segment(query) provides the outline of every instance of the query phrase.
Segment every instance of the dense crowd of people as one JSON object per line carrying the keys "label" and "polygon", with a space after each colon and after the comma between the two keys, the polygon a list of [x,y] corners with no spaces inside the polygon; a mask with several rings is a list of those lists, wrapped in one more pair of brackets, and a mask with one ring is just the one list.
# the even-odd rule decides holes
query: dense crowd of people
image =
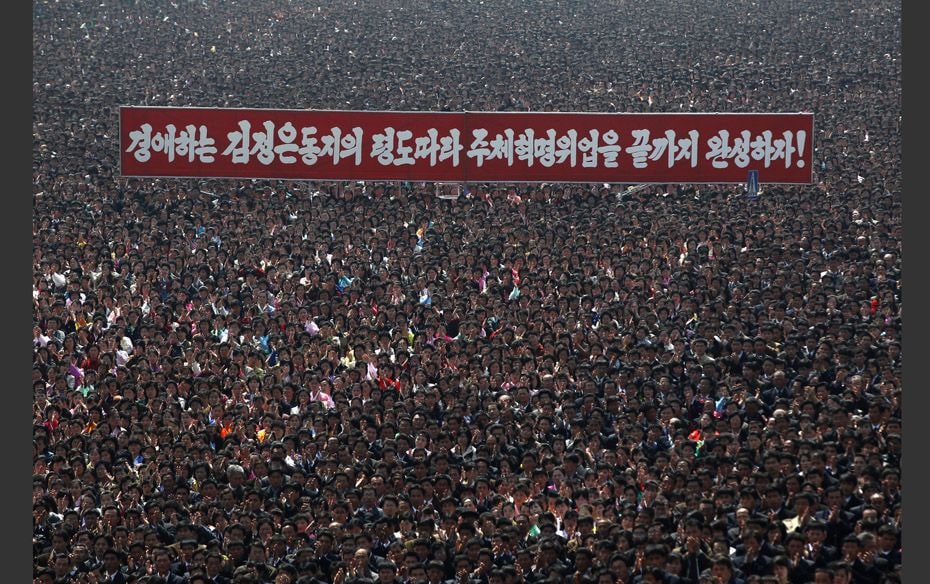
{"label": "dense crowd of people", "polygon": [[[902,580],[900,2],[578,2],[526,0],[350,3],[42,0],[34,3],[33,568],[38,583],[511,584],[884,584]],[[118,176],[119,104],[444,111],[814,111],[815,183],[807,186],[764,185],[759,199],[747,199],[742,185],[657,185],[628,192],[624,185],[480,184],[457,198],[439,198],[430,184],[137,179]]]}

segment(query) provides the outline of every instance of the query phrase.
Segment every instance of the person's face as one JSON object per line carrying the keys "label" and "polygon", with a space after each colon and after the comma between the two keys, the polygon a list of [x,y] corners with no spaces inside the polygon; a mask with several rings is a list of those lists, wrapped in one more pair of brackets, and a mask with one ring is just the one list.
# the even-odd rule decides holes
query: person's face
{"label": "person's face", "polygon": [[70,569],[70,559],[66,556],[60,556],[56,558],[54,565],[54,569],[57,578],[63,578],[67,574]]}
{"label": "person's face", "polygon": [[854,558],[858,555],[859,551],[859,545],[855,542],[844,542],[842,545],[842,554],[844,557],[850,557]]}
{"label": "person's face", "polygon": [[714,576],[719,582],[724,583],[728,583],[731,575],[730,570],[726,566],[718,564],[714,564],[712,567],[712,572]]}

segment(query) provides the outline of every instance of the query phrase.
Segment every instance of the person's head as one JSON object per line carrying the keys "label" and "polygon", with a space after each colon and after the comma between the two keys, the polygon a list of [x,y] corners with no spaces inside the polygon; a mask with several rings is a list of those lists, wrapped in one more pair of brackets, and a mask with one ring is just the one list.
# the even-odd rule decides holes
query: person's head
{"label": "person's head", "polygon": [[712,560],[712,564],[711,568],[713,575],[720,583],[725,584],[729,583],[733,575],[733,565],[731,560],[727,555],[718,554]]}
{"label": "person's head", "polygon": [[370,559],[370,550],[363,548],[359,548],[354,552],[353,557],[353,561],[357,568],[366,568]]}
{"label": "person's head", "polygon": [[52,568],[54,570],[56,579],[62,579],[67,575],[71,568],[71,560],[67,554],[59,553],[55,553],[51,556],[49,564]]}
{"label": "person's head", "polygon": [[171,562],[171,557],[169,552],[165,549],[157,549],[153,552],[154,566],[156,571],[160,574],[165,574],[170,570]]}
{"label": "person's head", "polygon": [[113,574],[119,570],[121,563],[120,553],[113,549],[109,549],[104,553],[103,560],[103,566],[105,571],[109,574]]}
{"label": "person's head", "polygon": [[847,561],[854,561],[861,551],[861,543],[859,538],[854,534],[848,534],[843,540],[841,548],[841,557]]}
{"label": "person's head", "polygon": [[653,566],[648,566],[642,570],[642,578],[641,582],[644,584],[666,584],[665,572],[660,568]]}
{"label": "person's head", "polygon": [[853,584],[852,568],[851,564],[840,560],[832,562],[827,567],[833,571],[833,584]]}
{"label": "person's head", "polygon": [[815,569],[814,578],[814,584],[834,584],[835,580],[835,572],[831,568],[825,567],[819,567]]}

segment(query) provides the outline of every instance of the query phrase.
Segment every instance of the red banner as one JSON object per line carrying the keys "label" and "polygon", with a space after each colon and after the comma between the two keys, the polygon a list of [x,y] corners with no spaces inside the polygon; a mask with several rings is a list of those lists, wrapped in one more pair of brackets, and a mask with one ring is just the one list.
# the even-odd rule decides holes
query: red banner
{"label": "red banner", "polygon": [[734,114],[712,113],[664,114],[631,114],[472,112],[455,113],[133,107],[120,108],[121,175],[125,176],[326,180],[353,180],[478,182],[733,183],[746,183],[749,171],[758,170],[760,183],[812,184],[813,114]]}

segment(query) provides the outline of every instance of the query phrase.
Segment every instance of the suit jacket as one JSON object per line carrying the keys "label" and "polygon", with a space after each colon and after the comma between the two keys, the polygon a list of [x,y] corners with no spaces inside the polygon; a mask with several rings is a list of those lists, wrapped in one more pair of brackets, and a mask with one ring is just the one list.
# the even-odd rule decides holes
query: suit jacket
{"label": "suit jacket", "polygon": [[167,578],[165,578],[166,584],[187,584],[188,580],[185,576],[179,575],[173,572],[169,571]]}
{"label": "suit jacket", "polygon": [[[682,579],[678,576],[665,571],[665,584],[683,584]],[[638,574],[632,579],[632,584],[641,584],[643,581],[643,574]]]}
{"label": "suit jacket", "polygon": [[826,524],[827,530],[827,534],[826,543],[836,547],[840,547],[845,536],[853,532],[856,521],[855,515],[851,512],[840,509],[838,520],[835,522],[830,521],[831,510],[823,509],[815,513],[814,517]]}
{"label": "suit jacket", "polygon": [[691,555],[686,553],[682,553],[682,562],[683,576],[694,582],[698,582],[702,571],[711,567],[712,562],[709,556],[700,550],[697,554]]}
{"label": "suit jacket", "polygon": [[823,544],[817,554],[815,558],[808,558],[813,564],[814,568],[821,568],[825,567],[832,562],[839,559],[839,554],[836,548],[829,545]]}
{"label": "suit jacket", "polygon": [[789,581],[793,584],[807,584],[814,580],[815,568],[813,562],[803,558],[801,558],[795,566],[789,568]]}
{"label": "suit jacket", "polygon": [[852,580],[854,584],[872,584],[883,581],[883,571],[879,568],[877,559],[871,566],[866,565],[861,559],[857,558],[853,563],[851,567],[852,575]]}
{"label": "suit jacket", "polygon": [[[861,506],[863,502],[861,498],[854,494],[851,494],[844,502],[842,506],[842,510],[853,512],[856,508]],[[856,518],[861,517],[861,510],[860,513]]]}
{"label": "suit jacket", "polygon": [[900,549],[894,549],[890,552],[875,551],[876,562],[878,559],[882,559],[886,561],[890,570],[902,563],[902,555]]}
{"label": "suit jacket", "polygon": [[182,576],[186,576],[190,570],[190,566],[186,562],[178,561],[172,563],[170,567],[170,571],[175,574]]}
{"label": "suit jacket", "polygon": [[127,584],[128,580],[125,574],[120,570],[111,575],[104,573],[104,576],[97,581],[103,584]]}
{"label": "suit jacket", "polygon": [[733,564],[743,575],[748,576],[756,575],[761,576],[772,575],[774,572],[773,561],[761,554],[757,554],[752,560],[748,560],[746,555],[742,555],[736,556],[733,560]]}

